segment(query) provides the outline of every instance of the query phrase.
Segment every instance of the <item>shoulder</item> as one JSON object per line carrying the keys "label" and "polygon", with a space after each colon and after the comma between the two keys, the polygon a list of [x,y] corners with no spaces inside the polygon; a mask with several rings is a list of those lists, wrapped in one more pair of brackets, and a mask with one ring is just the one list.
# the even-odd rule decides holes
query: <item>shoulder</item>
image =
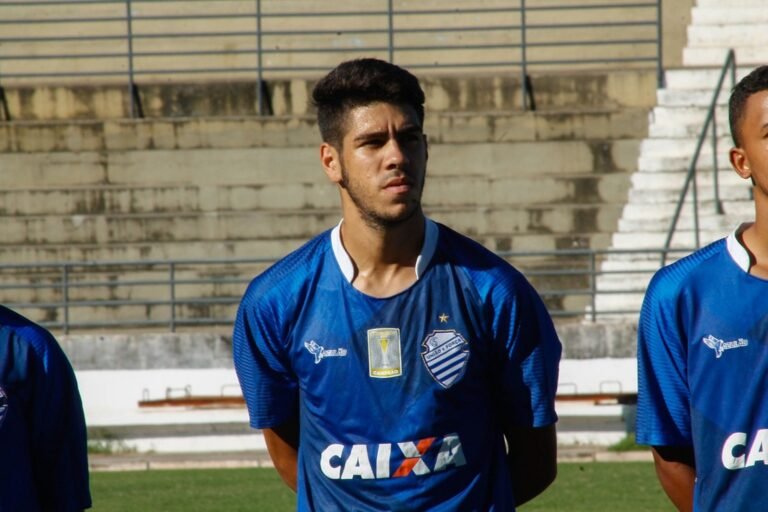
{"label": "shoulder", "polygon": [[526,292],[532,288],[520,271],[515,268],[506,260],[465,235],[460,234],[445,226],[438,224],[440,231],[440,235],[438,247],[438,257],[443,261],[447,262],[464,273],[481,296],[500,294],[505,295]]}
{"label": "shoulder", "polygon": [[[707,283],[712,276],[713,267],[719,264],[718,258],[727,251],[726,239],[720,239],[697,251],[657,271],[651,280],[646,295],[646,301],[668,301],[675,300],[686,290],[693,286]],[[717,272],[721,271],[718,267]]]}
{"label": "shoulder", "polygon": [[249,303],[258,299],[260,303],[267,299],[276,299],[292,297],[296,292],[304,287],[308,281],[314,277],[323,265],[329,251],[331,251],[330,230],[322,233],[279,260],[252,280],[243,298],[243,303]]}
{"label": "shoulder", "polygon": [[31,349],[42,357],[54,347],[58,350],[58,345],[53,336],[48,330],[18,313],[4,306],[0,305],[0,343],[5,345],[10,344],[15,344],[17,349]]}

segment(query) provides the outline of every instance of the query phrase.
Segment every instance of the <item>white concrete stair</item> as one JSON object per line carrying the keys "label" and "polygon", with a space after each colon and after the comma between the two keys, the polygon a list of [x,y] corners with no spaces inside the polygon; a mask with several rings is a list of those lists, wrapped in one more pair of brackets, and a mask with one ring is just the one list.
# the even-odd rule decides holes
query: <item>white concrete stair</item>
{"label": "white concrete stair", "polygon": [[766,62],[768,43],[768,7],[764,0],[699,0],[692,10],[692,20],[687,32],[688,42],[683,51],[683,62],[685,66],[719,66],[723,61],[729,48],[735,49],[738,64],[760,65]]}
{"label": "white concrete stair", "polygon": [[[721,67],[730,48],[735,49],[737,66],[736,79],[743,77],[757,65],[768,62],[768,2],[764,0],[699,0],[692,12],[692,22],[688,29],[688,42],[683,55],[684,68],[666,71],[666,88],[657,91],[657,105],[649,116],[649,135],[641,144],[637,170],[631,178],[631,187],[616,231],[612,237],[611,248],[617,251],[606,256],[596,280],[597,289],[596,306],[600,319],[637,317],[649,280],[660,265],[660,250],[664,245],[681,190],[721,72]],[[715,109],[719,195],[724,214],[716,213],[714,197],[714,159],[710,126],[697,162],[697,177],[699,238],[702,246],[726,235],[741,223],[755,217],[750,183],[740,178],[728,165],[728,151],[732,145],[727,106],[731,86],[730,74],[726,74]],[[667,263],[674,261],[694,248],[695,240],[692,195],[689,188],[670,246],[687,251],[668,254]]]}

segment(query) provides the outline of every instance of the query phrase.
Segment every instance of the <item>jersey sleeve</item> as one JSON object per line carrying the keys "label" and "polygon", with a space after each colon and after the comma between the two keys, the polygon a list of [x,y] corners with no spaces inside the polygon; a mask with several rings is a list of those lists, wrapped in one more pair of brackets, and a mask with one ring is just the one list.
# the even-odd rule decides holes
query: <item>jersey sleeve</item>
{"label": "jersey sleeve", "polygon": [[282,319],[284,315],[268,298],[258,292],[252,285],[240,304],[235,323],[233,337],[233,352],[234,364],[249,413],[250,425],[254,428],[269,428],[276,427],[293,418],[297,412],[298,402],[298,387],[285,346],[286,328]]}
{"label": "jersey sleeve", "polygon": [[686,446],[692,444],[690,406],[687,376],[687,347],[684,336],[684,331],[679,324],[681,316],[677,288],[666,281],[663,270],[654,277],[649,286],[642,306],[638,330],[638,400],[636,433],[637,443],[655,446]]}
{"label": "jersey sleeve", "polygon": [[75,374],[66,356],[52,335],[41,328],[35,326],[20,330],[19,335],[29,339],[35,347],[34,356],[30,358],[29,379],[31,406],[29,426],[33,476],[42,510],[76,511],[91,507],[87,450],[87,435],[83,409]]}
{"label": "jersey sleeve", "polygon": [[493,323],[494,337],[502,352],[500,359],[502,366],[500,370],[502,412],[504,423],[518,427],[541,427],[553,424],[557,421],[554,405],[554,401],[557,388],[559,364],[562,348],[550,316],[538,294],[522,275],[516,273],[510,281],[508,286],[496,287],[494,291],[494,318]]}

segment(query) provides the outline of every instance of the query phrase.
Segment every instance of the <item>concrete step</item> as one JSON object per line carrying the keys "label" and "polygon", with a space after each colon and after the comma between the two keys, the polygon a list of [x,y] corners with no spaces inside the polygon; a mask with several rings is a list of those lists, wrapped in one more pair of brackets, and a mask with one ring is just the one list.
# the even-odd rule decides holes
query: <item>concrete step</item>
{"label": "concrete step", "polygon": [[[624,221],[647,220],[654,220],[658,222],[662,222],[671,219],[677,205],[673,203],[656,203],[651,205],[630,201],[624,206],[620,223]],[[721,203],[724,210],[731,216],[739,216],[745,219],[754,215],[754,205],[752,201],[746,199],[741,201],[728,200]],[[715,214],[716,210],[711,196],[707,196],[704,200],[700,198],[699,209],[699,215],[705,215]],[[690,200],[685,203],[681,212],[681,216],[686,217],[691,217],[693,208]],[[622,229],[624,232],[629,230]]]}
{"label": "concrete step", "polygon": [[[298,210],[237,212],[176,212],[165,214],[90,215],[60,216],[12,216],[4,218],[0,226],[0,236],[7,244],[28,245],[66,244],[157,243],[205,240],[231,244],[241,241],[308,238],[336,224],[341,216],[339,210],[335,208],[326,210]],[[596,206],[573,204],[530,204],[503,208],[485,207],[481,209],[474,205],[431,205],[425,202],[425,210],[433,216],[460,231],[480,234],[489,233],[520,233],[528,231],[554,233],[611,232],[621,211],[622,204]]]}
{"label": "concrete step", "polygon": [[[711,104],[714,94],[715,80],[708,87],[696,89],[674,89],[670,88],[657,90],[657,97],[658,105],[663,106],[692,106],[708,108]],[[725,90],[719,94],[717,101],[717,105],[727,105],[729,96]]]}
{"label": "concrete step", "polygon": [[[670,189],[680,191],[684,183],[687,176],[687,168],[685,171],[675,172],[637,172],[632,175],[631,182],[633,190],[668,190]],[[729,172],[725,170],[718,172],[717,176],[718,184],[724,187],[749,187],[749,182],[744,180],[733,171]],[[703,171],[697,168],[696,180],[700,191],[713,187],[714,183],[715,177],[711,171]]]}
{"label": "concrete step", "polygon": [[[572,110],[640,108],[649,109],[655,104],[656,77],[654,69],[544,73],[533,72],[531,76],[538,112],[568,109]],[[10,118],[16,121],[90,119],[118,119],[131,117],[129,96],[125,84],[72,84],[60,83],[47,85],[39,82],[29,85],[9,85],[7,77],[3,82]],[[148,119],[203,117],[238,118],[258,115],[258,99],[253,77],[226,79],[219,77],[203,80],[199,78],[181,84],[164,81],[138,83],[143,115]],[[515,73],[489,74],[476,70],[472,74],[423,71],[418,74],[426,95],[426,108],[431,114],[427,119],[440,112],[493,112],[520,111],[521,93],[519,78]],[[309,98],[316,78],[292,77],[284,79],[273,78],[267,82],[272,117],[315,117]]]}
{"label": "concrete step", "polygon": [[[727,52],[727,47],[687,47],[683,49],[683,64],[686,66],[722,66],[725,60]],[[736,61],[741,65],[762,65],[765,61],[765,45],[760,46],[759,44],[755,46],[733,46],[736,54]]]}
{"label": "concrete step", "polygon": [[43,246],[24,244],[8,244],[0,249],[0,263],[14,264],[21,261],[26,262],[141,261],[166,260],[246,258],[278,258],[297,248],[308,240],[304,237],[298,238],[264,239],[240,241],[236,243],[220,240],[166,241],[162,243],[152,242],[137,242],[131,243],[122,241],[108,244],[100,243],[81,243],[47,244]]}
{"label": "concrete step", "polygon": [[[613,234],[611,247],[617,249],[632,249],[646,247],[655,249],[663,247],[667,235],[666,231],[659,231],[644,233],[629,233],[617,232]],[[670,247],[677,248],[689,248],[694,247],[695,243],[694,232],[687,230],[677,230],[673,236]],[[700,233],[700,242],[702,246],[725,236],[739,225],[727,228],[719,229],[714,231],[702,230]]]}
{"label": "concrete step", "polygon": [[337,209],[329,210],[299,211],[223,212],[150,214],[5,217],[0,225],[0,238],[10,244],[61,244],[156,243],[207,240],[229,243],[242,240],[307,238],[337,223],[341,215]]}
{"label": "concrete step", "polygon": [[[683,89],[713,90],[719,78],[721,72],[721,68],[709,67],[687,67],[666,70],[665,74],[666,88],[678,90]],[[737,81],[748,74],[753,68],[750,66],[737,66],[736,75]],[[722,88],[727,93],[732,87],[729,76],[727,73]]]}
{"label": "concrete step", "polygon": [[[139,186],[153,183],[159,186],[174,184],[192,184],[202,186],[286,184],[286,182],[315,183],[327,182],[319,163],[316,148],[269,148],[119,151],[70,153],[66,152],[0,154],[0,171],[13,169],[17,172],[0,172],[0,190],[37,188],[43,182],[48,187],[106,184]],[[551,174],[570,174],[626,172],[634,169],[637,162],[639,139],[623,139],[614,141],[552,141],[508,143],[444,144],[430,152],[430,175],[453,175],[466,176],[469,171],[492,177]]]}
{"label": "concrete step", "polygon": [[[743,207],[732,207],[727,209],[727,214],[717,215],[710,209],[702,208],[699,212],[699,228],[706,230],[722,230],[729,231],[754,215],[754,207],[747,202]],[[659,231],[667,232],[671,222],[671,213],[668,217],[654,218],[623,218],[619,219],[618,231],[625,233],[649,233]],[[681,213],[676,225],[676,229],[685,230],[694,230],[694,220],[693,213],[688,209],[685,213]]]}
{"label": "concrete step", "polygon": [[744,7],[753,8],[765,7],[764,0],[697,0],[697,6],[700,8],[729,8],[732,10],[739,10]]}
{"label": "concrete step", "polygon": [[764,2],[757,5],[752,6],[744,5],[740,5],[737,7],[729,7],[725,5],[719,6],[705,6],[701,5],[692,8],[691,13],[691,22],[693,26],[706,25],[745,25],[755,23],[768,23],[768,11],[766,11]]}
{"label": "concrete step", "polygon": [[[641,172],[658,173],[687,171],[690,165],[692,158],[692,154],[685,156],[665,156],[661,157],[648,153],[639,155],[637,163],[637,167]],[[734,172],[728,165],[728,151],[731,145],[723,148],[718,147],[717,153],[718,157],[718,168],[721,173]],[[704,171],[711,172],[714,167],[714,162],[711,153],[705,157],[700,155],[696,166],[699,171]]]}
{"label": "concrete step", "polygon": [[[649,208],[654,208],[662,204],[676,204],[680,194],[680,189],[669,188],[671,189],[630,189],[629,194],[629,202],[634,204],[643,205]],[[721,201],[741,201],[750,203],[753,199],[752,190],[749,186],[741,186],[737,187],[727,186],[722,186],[719,190],[719,194]],[[699,201],[711,201],[714,197],[714,191],[710,188],[698,188]],[[691,189],[689,189],[685,202],[690,203]]]}
{"label": "concrete step", "polygon": [[[649,138],[642,140],[640,148],[641,154],[648,155],[652,155],[657,158],[665,158],[689,155],[689,159],[693,154],[697,143],[697,137],[672,138],[667,137],[665,138]],[[729,134],[718,133],[717,143],[718,151],[721,147],[724,153],[734,144]],[[710,136],[701,149],[699,158],[711,158],[712,152],[711,145],[712,145]]]}
{"label": "concrete step", "polygon": [[764,47],[768,42],[768,21],[764,22],[753,20],[747,23],[728,23],[724,21],[716,24],[700,25],[689,25],[687,30],[688,38],[687,47],[691,49],[696,48],[755,48]]}
{"label": "concrete step", "polygon": [[[650,125],[648,129],[649,138],[687,138],[698,137],[703,128],[707,113],[705,108],[681,106],[677,107],[660,106],[654,109],[650,116]],[[718,107],[715,111],[716,128],[718,133],[724,135],[730,133],[727,107],[723,105]],[[708,128],[708,134],[711,134],[711,124]]]}
{"label": "concrete step", "polygon": [[[24,121],[0,123],[0,152],[67,152],[247,148],[317,147],[321,141],[314,118],[302,116],[242,117],[234,118],[206,117],[139,120],[123,119],[105,120],[41,121]],[[590,111],[508,112],[440,113],[426,117],[425,129],[432,143],[524,142],[553,140],[634,139],[644,136],[647,130],[645,109],[595,109]]]}
{"label": "concrete step", "polygon": [[[253,185],[196,186],[192,184],[166,185],[156,187],[107,185],[70,188],[59,187],[0,191],[0,217],[11,216],[17,219],[27,217],[33,220],[41,216],[73,216],[73,222],[82,222],[85,216],[96,215],[110,216],[144,214],[161,216],[177,212],[182,215],[195,215],[234,212],[309,210],[338,210],[338,197],[334,187],[321,175],[318,182]],[[524,208],[530,205],[583,202],[588,197],[600,203],[612,201],[617,195],[624,196],[629,183],[627,173],[592,174],[587,175],[555,176],[542,175],[538,178],[526,175],[497,178],[486,176],[431,176],[424,197],[426,205],[449,205],[502,206]]]}

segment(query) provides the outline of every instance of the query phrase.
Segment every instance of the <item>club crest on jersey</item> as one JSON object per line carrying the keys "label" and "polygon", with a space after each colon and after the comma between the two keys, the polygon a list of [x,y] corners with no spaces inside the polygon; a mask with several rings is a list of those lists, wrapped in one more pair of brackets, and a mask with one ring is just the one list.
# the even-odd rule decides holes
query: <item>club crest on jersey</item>
{"label": "club crest on jersey", "polygon": [[3,423],[8,410],[8,398],[6,393],[4,389],[0,386],[0,428]]}
{"label": "club crest on jersey", "polygon": [[387,378],[402,376],[401,351],[400,332],[398,328],[376,328],[367,331],[369,364],[369,376],[377,378]]}
{"label": "club crest on jersey", "polygon": [[748,340],[742,338],[732,341],[726,341],[717,338],[712,335],[709,335],[702,339],[702,340],[705,345],[715,351],[716,358],[720,358],[725,350],[749,346],[748,345]]}
{"label": "club crest on jersey", "polygon": [[423,361],[433,378],[444,388],[449,388],[462,377],[467,366],[470,354],[468,342],[456,330],[437,330],[428,335],[422,343],[424,350],[421,354]]}
{"label": "club crest on jersey", "polygon": [[326,357],[343,357],[347,355],[347,350],[343,348],[335,349],[326,349],[313,340],[304,343],[305,348],[315,357],[315,364],[319,364],[322,359]]}

